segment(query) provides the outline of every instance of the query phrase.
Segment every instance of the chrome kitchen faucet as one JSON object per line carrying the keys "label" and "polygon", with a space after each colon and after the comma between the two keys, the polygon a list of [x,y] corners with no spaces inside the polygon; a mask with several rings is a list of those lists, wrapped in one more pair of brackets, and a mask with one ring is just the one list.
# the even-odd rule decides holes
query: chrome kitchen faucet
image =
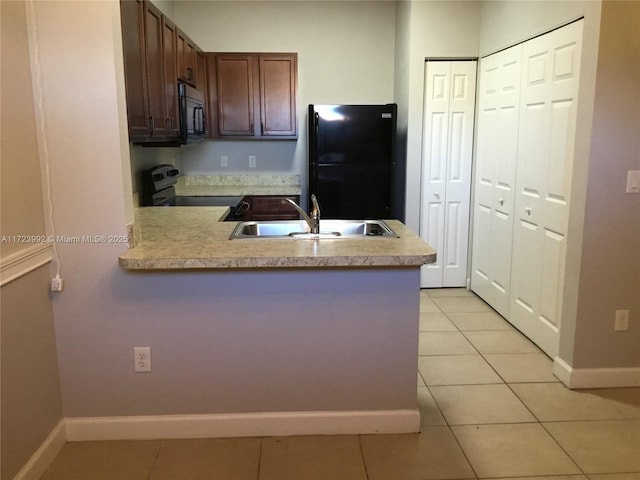
{"label": "chrome kitchen faucet", "polygon": [[292,200],[288,198],[283,199],[283,203],[287,202],[297,210],[304,219],[309,226],[311,234],[320,234],[320,208],[316,198],[315,194],[311,194],[312,208],[309,216],[298,204],[297,204]]}

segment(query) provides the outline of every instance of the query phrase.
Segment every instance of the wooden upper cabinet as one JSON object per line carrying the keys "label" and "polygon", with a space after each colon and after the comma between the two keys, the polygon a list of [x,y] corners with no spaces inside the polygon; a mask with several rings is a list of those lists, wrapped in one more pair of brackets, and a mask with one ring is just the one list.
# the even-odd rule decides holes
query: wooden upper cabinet
{"label": "wooden upper cabinet", "polygon": [[150,131],[152,137],[163,137],[166,133],[166,104],[164,84],[164,75],[162,42],[163,34],[163,20],[161,12],[154,5],[149,2],[144,2],[145,14],[145,43],[146,55],[147,89],[150,123]]}
{"label": "wooden upper cabinet", "polygon": [[177,52],[178,74],[179,79],[195,87],[196,79],[196,47],[194,42],[182,31],[178,28],[177,33]]}
{"label": "wooden upper cabinet", "polygon": [[165,105],[166,109],[165,122],[166,133],[172,137],[180,137],[180,132],[177,80],[178,76],[177,71],[177,27],[167,18],[163,16],[163,84]]}
{"label": "wooden upper cabinet", "polygon": [[216,55],[217,125],[217,133],[221,136],[255,136],[254,121],[254,57],[250,55]]}
{"label": "wooden upper cabinet", "polygon": [[259,55],[260,108],[261,136],[295,136],[297,132],[296,99],[296,89],[297,55]]}
{"label": "wooden upper cabinet", "polygon": [[210,137],[239,137],[247,139],[295,139],[297,134],[296,96],[297,80],[297,54],[206,54],[211,120]]}
{"label": "wooden upper cabinet", "polygon": [[126,79],[127,116],[128,120],[129,134],[131,139],[147,137],[150,130],[146,91],[146,73],[144,27],[144,4],[142,0],[121,2],[121,18],[123,41],[123,48],[124,68]]}
{"label": "wooden upper cabinet", "polygon": [[196,48],[195,79],[195,88],[201,92],[205,93],[207,89],[206,72],[206,61],[205,54],[198,48]]}

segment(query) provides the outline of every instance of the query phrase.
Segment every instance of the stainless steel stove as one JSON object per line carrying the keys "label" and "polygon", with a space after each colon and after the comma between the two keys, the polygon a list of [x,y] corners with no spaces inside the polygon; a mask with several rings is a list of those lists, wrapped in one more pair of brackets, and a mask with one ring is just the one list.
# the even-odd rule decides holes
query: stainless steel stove
{"label": "stainless steel stove", "polygon": [[179,176],[179,171],[175,166],[167,164],[162,164],[142,172],[142,185],[140,197],[140,206],[228,206],[232,209],[230,217],[236,217],[236,211],[241,204],[242,196],[177,196],[175,192],[175,185]]}

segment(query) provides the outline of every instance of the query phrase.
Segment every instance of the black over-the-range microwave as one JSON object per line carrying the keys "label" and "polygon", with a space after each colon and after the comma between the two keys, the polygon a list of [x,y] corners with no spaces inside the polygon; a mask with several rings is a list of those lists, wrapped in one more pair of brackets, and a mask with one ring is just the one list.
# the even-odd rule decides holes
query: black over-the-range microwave
{"label": "black over-the-range microwave", "polygon": [[206,118],[204,110],[204,95],[199,91],[186,84],[179,82],[178,87],[180,126],[180,140],[182,144],[190,144],[200,142],[205,138],[206,130]]}

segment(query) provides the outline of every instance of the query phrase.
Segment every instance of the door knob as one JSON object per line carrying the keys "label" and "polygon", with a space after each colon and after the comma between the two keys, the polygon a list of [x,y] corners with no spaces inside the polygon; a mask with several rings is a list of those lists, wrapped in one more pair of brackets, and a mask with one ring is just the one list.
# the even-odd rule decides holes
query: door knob
{"label": "door knob", "polygon": [[437,199],[440,199],[440,195],[439,192],[435,191],[434,193],[434,197]]}
{"label": "door knob", "polygon": [[501,197],[498,201],[501,207],[502,206],[504,205],[504,199],[502,198]]}
{"label": "door knob", "polygon": [[533,210],[529,207],[525,208],[525,211],[528,216],[530,216],[532,211]]}

